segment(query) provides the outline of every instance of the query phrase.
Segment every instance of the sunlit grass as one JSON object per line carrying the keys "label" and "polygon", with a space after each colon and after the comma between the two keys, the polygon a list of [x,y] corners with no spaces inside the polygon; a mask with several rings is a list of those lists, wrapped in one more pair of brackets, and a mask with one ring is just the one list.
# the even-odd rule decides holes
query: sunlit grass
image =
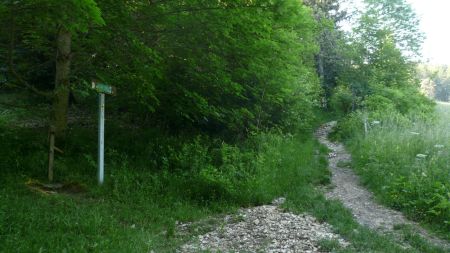
{"label": "sunlit grass", "polygon": [[385,203],[395,208],[402,210],[412,219],[431,224],[435,229],[440,230],[445,237],[450,238],[450,123],[450,104],[440,102],[437,106],[438,117],[435,123],[425,122],[416,122],[405,126],[391,122],[387,116],[379,126],[371,128],[366,137],[361,136],[351,141],[350,145],[357,170],[362,177],[364,183],[374,190],[378,198]]}

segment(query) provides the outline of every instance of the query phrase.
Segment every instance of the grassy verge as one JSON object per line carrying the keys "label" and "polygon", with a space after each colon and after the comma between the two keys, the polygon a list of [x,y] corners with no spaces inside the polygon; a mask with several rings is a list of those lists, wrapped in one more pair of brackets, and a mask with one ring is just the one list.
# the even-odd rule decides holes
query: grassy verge
{"label": "grassy verge", "polygon": [[372,127],[367,136],[356,135],[349,143],[356,169],[367,186],[374,191],[379,200],[392,207],[403,211],[409,218],[423,223],[439,233],[445,238],[450,239],[450,157],[449,153],[450,141],[450,135],[448,123],[450,109],[449,105],[441,104],[438,107],[438,121],[433,123],[418,122],[407,124],[400,124],[389,120],[389,116],[379,124]]}
{"label": "grassy verge", "polygon": [[[63,148],[65,154],[57,155],[55,172],[56,180],[77,188],[56,194],[49,194],[31,189],[29,183],[45,183],[46,165],[47,160],[46,145],[47,134],[45,128],[12,128],[10,124],[2,124],[0,135],[0,164],[1,170],[0,187],[0,252],[148,252],[152,250],[159,252],[170,252],[193,234],[179,236],[176,232],[176,223],[197,220],[210,216],[233,212],[239,207],[256,205],[269,202],[276,197],[286,195],[295,186],[309,187],[314,184],[327,183],[328,175],[318,143],[309,136],[294,136],[277,133],[260,133],[240,144],[227,144],[207,136],[188,137],[168,135],[155,130],[125,129],[110,122],[107,129],[106,182],[102,188],[96,185],[96,129],[73,127]],[[10,120],[5,113],[3,123]]]}
{"label": "grassy verge", "polygon": [[0,164],[1,170],[0,187],[0,252],[150,252],[172,252],[181,244],[195,234],[206,232],[202,228],[189,234],[179,235],[176,230],[177,222],[195,221],[208,217],[234,212],[239,207],[257,205],[270,202],[276,197],[283,196],[287,197],[286,208],[294,212],[310,212],[321,220],[331,223],[337,231],[352,244],[348,249],[341,249],[336,242],[323,241],[324,250],[343,252],[443,252],[420,243],[413,249],[404,250],[391,240],[361,227],[353,220],[352,216],[340,203],[326,200],[316,186],[329,184],[329,175],[325,156],[328,151],[309,135],[286,135],[279,133],[261,133],[238,145],[226,144],[216,139],[200,136],[193,138],[168,136],[154,130],[124,129],[110,124],[107,133],[107,147],[106,182],[103,187],[96,186],[96,168],[95,164],[96,136],[95,129],[73,127],[64,147],[65,155],[59,155],[56,161],[56,178],[61,182],[75,184],[77,189],[57,194],[47,194],[30,189],[26,182],[45,182],[46,154],[46,129],[13,129],[6,127],[1,128]]}

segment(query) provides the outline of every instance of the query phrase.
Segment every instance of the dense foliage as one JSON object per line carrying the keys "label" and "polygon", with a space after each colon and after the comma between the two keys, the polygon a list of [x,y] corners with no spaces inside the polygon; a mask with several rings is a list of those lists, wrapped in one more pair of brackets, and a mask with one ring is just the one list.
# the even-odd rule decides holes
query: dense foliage
{"label": "dense foliage", "polygon": [[312,8],[314,16],[319,26],[319,32],[317,35],[317,41],[319,45],[319,52],[316,53],[315,57],[316,69],[324,91],[325,101],[324,106],[328,106],[328,100],[337,84],[337,80],[340,74],[345,68],[345,46],[346,41],[345,34],[339,26],[348,19],[348,12],[340,8],[342,1],[336,0],[330,0],[326,1],[314,0],[305,0],[304,3]]}
{"label": "dense foliage", "polygon": [[[127,2],[102,0],[94,2],[90,1],[70,1],[75,6],[59,5],[59,1],[30,1],[29,6],[19,4],[13,1],[2,4],[3,39],[1,48],[15,60],[7,66],[21,75],[20,79],[33,84],[33,88],[52,89],[52,70],[58,62],[54,61],[54,46],[58,29],[67,26],[72,33],[72,70],[70,75],[72,91],[83,90],[92,79],[101,79],[119,87],[118,107],[145,117],[154,124],[175,129],[191,127],[243,135],[257,129],[298,125],[299,121],[306,127],[321,93],[317,77],[314,72],[313,57],[318,48],[315,39],[317,29],[310,10],[298,1],[202,1],[198,0],[182,1],[137,1]],[[9,85],[20,85],[18,78],[10,70],[6,76]],[[41,23],[39,27],[32,24],[36,19],[42,19],[52,24]],[[60,13],[68,16],[62,19],[52,13]],[[29,16],[28,9],[37,9]],[[71,9],[83,12],[80,16]]]}
{"label": "dense foliage", "polygon": [[330,102],[337,113],[348,116],[340,122],[340,137],[351,137],[356,132],[364,130],[362,122],[382,121],[385,117],[387,112],[394,114],[397,119],[405,121],[421,118],[430,118],[433,111],[433,103],[423,95],[418,92],[419,82],[416,70],[417,58],[420,53],[419,48],[423,35],[417,29],[418,20],[411,8],[405,1],[365,1],[366,7],[359,16],[347,48],[347,68],[342,71],[338,81],[339,85],[335,90]]}
{"label": "dense foliage", "polygon": [[[430,146],[437,140],[416,140],[417,136],[404,135],[400,141],[394,133],[415,130],[410,126],[420,121],[427,126],[431,122],[434,103],[419,93],[416,67],[422,35],[417,29],[418,20],[406,0],[365,0],[365,8],[351,17],[357,17],[352,32],[344,32],[341,26],[349,17],[337,0],[139,0],[127,1],[105,0],[2,0],[0,4],[0,158],[0,184],[5,185],[0,191],[0,225],[0,251],[130,251],[173,250],[187,238],[173,234],[178,221],[191,221],[244,206],[268,203],[275,197],[286,196],[288,209],[299,211],[307,211],[332,224],[352,242],[352,246],[341,251],[411,252],[359,226],[339,203],[326,200],[317,188],[330,182],[325,159],[326,150],[313,140],[312,131],[327,110],[340,120],[334,136],[345,140],[353,150],[358,171],[382,200],[419,220],[448,225],[448,165]],[[106,153],[106,181],[103,187],[96,185],[96,95],[89,85],[95,79],[117,86],[118,96],[107,96]],[[57,153],[55,161],[55,179],[69,185],[69,190],[54,195],[36,194],[30,186],[44,181],[47,167],[48,126],[56,126],[57,144],[65,153]],[[440,252],[426,247],[410,238],[416,252]],[[415,153],[429,150],[431,159],[415,161]],[[390,147],[397,147],[398,151],[385,154]],[[332,242],[328,242],[329,250],[337,250]],[[367,178],[375,178],[377,183],[371,184]],[[387,133],[391,138],[381,140]]]}

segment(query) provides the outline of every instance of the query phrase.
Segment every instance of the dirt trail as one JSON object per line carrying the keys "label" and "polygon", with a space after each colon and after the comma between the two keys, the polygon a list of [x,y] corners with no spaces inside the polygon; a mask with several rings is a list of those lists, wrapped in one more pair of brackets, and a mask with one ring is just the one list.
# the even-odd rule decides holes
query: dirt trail
{"label": "dirt trail", "polygon": [[349,208],[358,222],[363,225],[375,230],[385,233],[398,233],[393,226],[402,224],[411,226],[418,234],[436,246],[442,247],[450,249],[450,243],[431,236],[428,232],[421,228],[418,224],[408,220],[399,212],[385,207],[376,203],[371,192],[370,192],[360,185],[358,176],[350,169],[338,167],[338,163],[347,163],[351,161],[351,157],[342,144],[329,141],[327,137],[337,122],[333,121],[326,124],[319,128],[316,132],[316,136],[320,142],[328,147],[332,151],[329,155],[329,167],[332,173],[332,178],[333,190],[326,194],[328,198],[337,199],[341,201],[345,207]]}

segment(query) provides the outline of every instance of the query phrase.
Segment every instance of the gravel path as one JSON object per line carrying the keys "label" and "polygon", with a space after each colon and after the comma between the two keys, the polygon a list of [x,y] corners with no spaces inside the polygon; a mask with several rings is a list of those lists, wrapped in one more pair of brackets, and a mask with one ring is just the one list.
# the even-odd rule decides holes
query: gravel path
{"label": "gravel path", "polygon": [[340,200],[344,205],[351,210],[354,216],[359,223],[372,229],[380,231],[384,233],[396,233],[393,226],[402,224],[410,226],[421,236],[437,246],[441,247],[450,248],[450,244],[447,242],[434,237],[415,223],[406,219],[400,212],[390,209],[376,203],[371,192],[370,192],[360,185],[358,176],[350,169],[340,168],[337,163],[347,163],[351,162],[351,157],[342,144],[329,141],[327,137],[330,132],[337,123],[333,121],[326,124],[319,128],[316,132],[316,136],[320,142],[328,147],[332,151],[329,155],[329,167],[332,173],[332,178],[333,190],[327,193],[327,197]]}
{"label": "gravel path", "polygon": [[[349,244],[332,232],[330,226],[324,223],[320,223],[313,217],[306,214],[298,215],[284,212],[277,206],[284,201],[277,199],[272,205],[268,205],[245,209],[241,209],[235,217],[231,216],[226,216],[222,222],[223,225],[208,233],[197,237],[191,242],[182,246],[178,252],[196,252],[208,250],[212,252],[302,252],[322,252],[319,248],[319,242],[324,239],[333,240],[337,240],[343,247]],[[181,224],[178,229],[182,231],[187,229],[193,224]]]}

